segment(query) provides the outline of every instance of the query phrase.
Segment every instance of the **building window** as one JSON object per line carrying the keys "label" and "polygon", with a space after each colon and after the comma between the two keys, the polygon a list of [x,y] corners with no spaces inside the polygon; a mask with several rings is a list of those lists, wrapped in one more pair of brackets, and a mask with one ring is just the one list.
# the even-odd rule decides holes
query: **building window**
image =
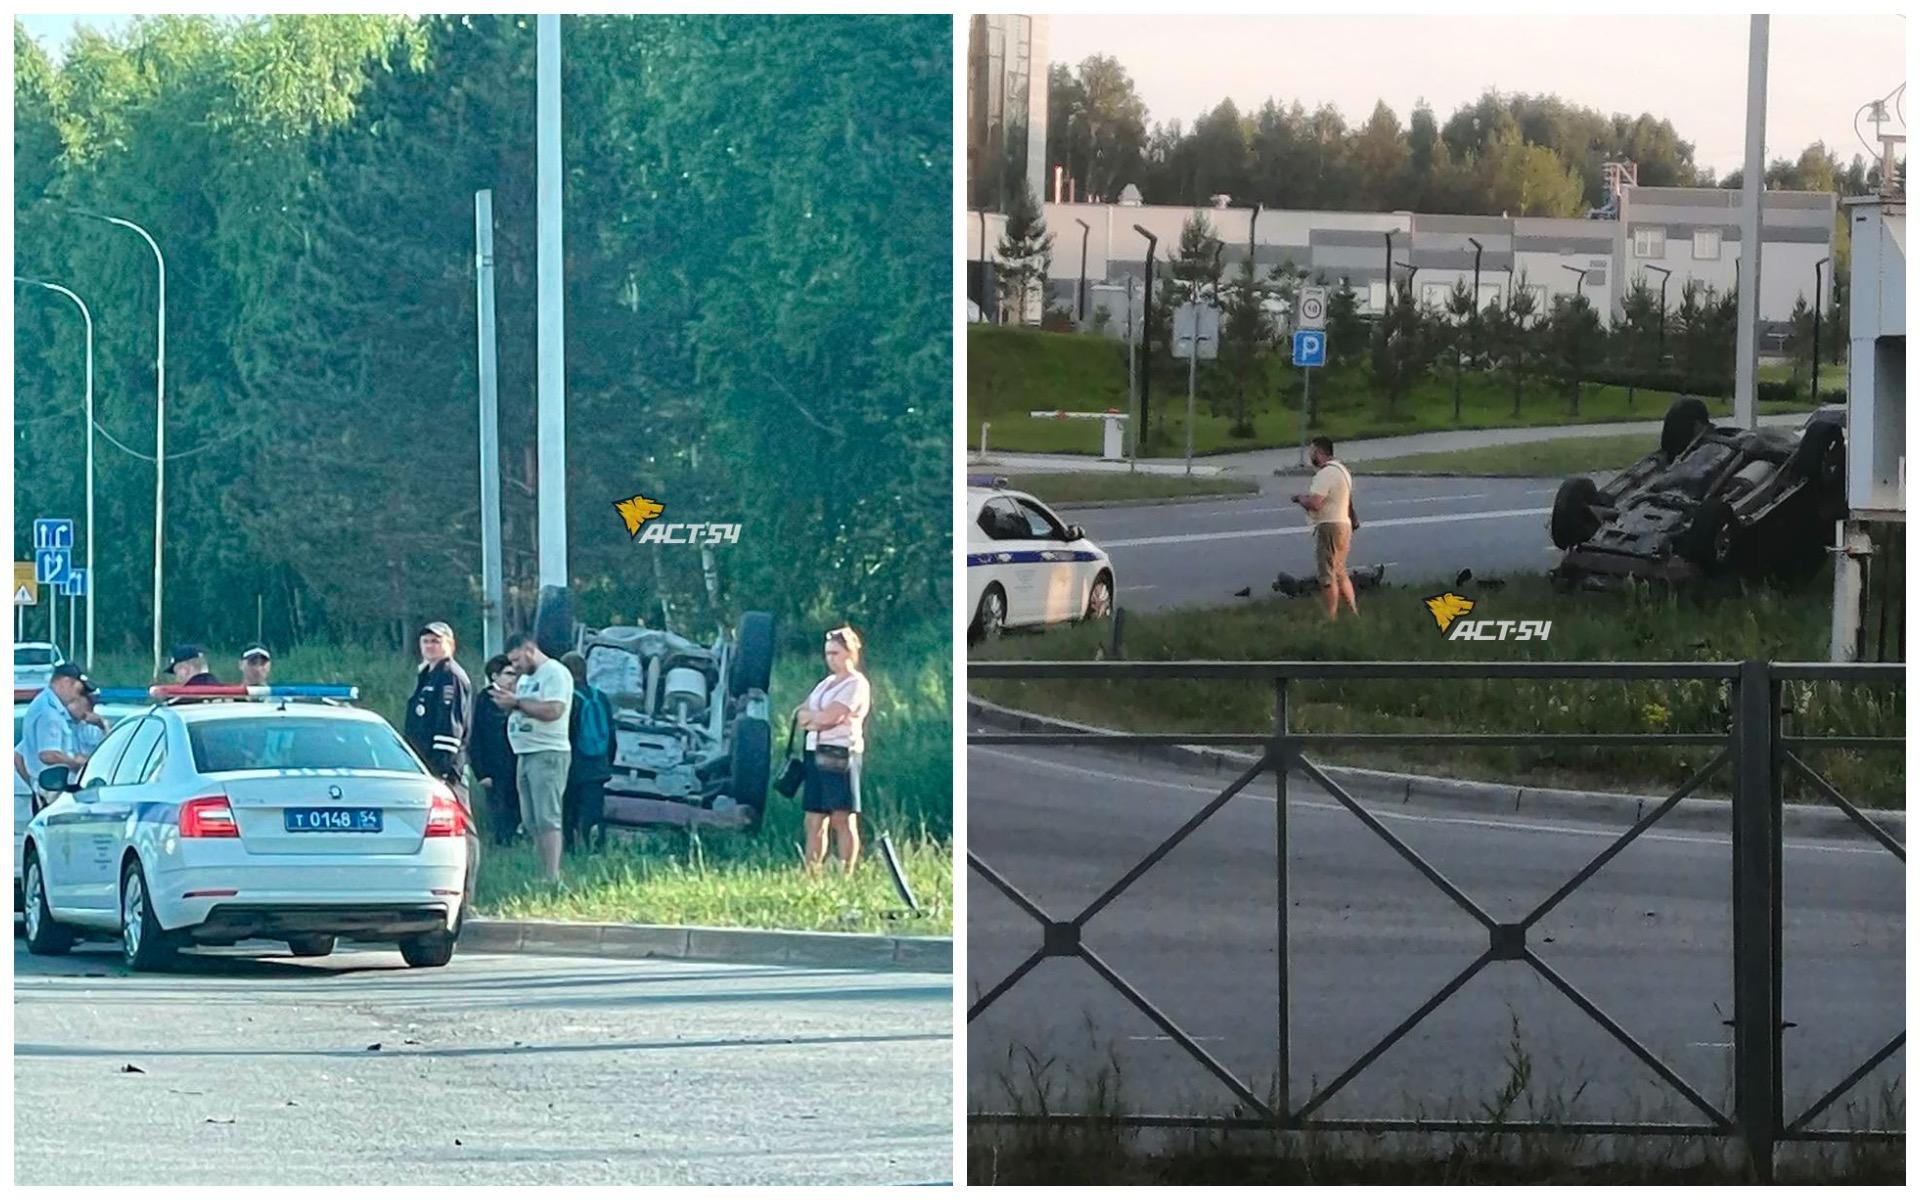
{"label": "building window", "polygon": [[1666,237],[1664,227],[1637,227],[1634,232],[1633,251],[1635,257],[1645,259],[1655,259],[1664,258],[1666,254]]}
{"label": "building window", "polygon": [[1717,261],[1721,258],[1722,233],[1717,229],[1700,229],[1693,232],[1693,256],[1694,260]]}

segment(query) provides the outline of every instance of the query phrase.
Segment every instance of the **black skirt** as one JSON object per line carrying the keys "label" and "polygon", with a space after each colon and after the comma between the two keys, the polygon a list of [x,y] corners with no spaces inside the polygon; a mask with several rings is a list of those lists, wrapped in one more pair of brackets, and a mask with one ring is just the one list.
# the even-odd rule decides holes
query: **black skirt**
{"label": "black skirt", "polygon": [[849,754],[849,770],[843,773],[820,770],[817,764],[815,753],[810,750],[805,753],[805,775],[803,793],[803,810],[810,813],[861,812],[860,788],[861,754]]}

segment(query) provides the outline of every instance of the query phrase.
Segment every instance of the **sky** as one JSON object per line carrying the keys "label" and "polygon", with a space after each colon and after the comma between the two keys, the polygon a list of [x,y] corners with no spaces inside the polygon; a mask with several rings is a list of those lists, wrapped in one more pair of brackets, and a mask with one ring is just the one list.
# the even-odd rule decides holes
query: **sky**
{"label": "sky", "polygon": [[[1309,109],[1331,102],[1352,126],[1363,122],[1382,98],[1406,125],[1416,101],[1424,97],[1441,122],[1491,87],[1505,93],[1548,93],[1602,112],[1664,116],[1695,149],[1695,161],[1723,176],[1744,164],[1748,21],[1746,16],[1592,17],[1485,15],[1330,17],[1251,16],[1167,17],[1057,15],[1050,18],[1049,58],[1070,66],[1095,53],[1111,54],[1128,70],[1154,124],[1178,119],[1190,127],[1194,118],[1229,97],[1246,114],[1271,97]],[[1795,158],[1809,143],[1822,139],[1843,164],[1866,150],[1851,129],[1855,110],[1904,83],[1908,23],[1902,17],[1777,15],[1771,21],[1768,71],[1767,158]],[[1871,141],[1873,127],[1862,117],[1861,132]],[[1903,131],[1895,116],[1887,131]]]}

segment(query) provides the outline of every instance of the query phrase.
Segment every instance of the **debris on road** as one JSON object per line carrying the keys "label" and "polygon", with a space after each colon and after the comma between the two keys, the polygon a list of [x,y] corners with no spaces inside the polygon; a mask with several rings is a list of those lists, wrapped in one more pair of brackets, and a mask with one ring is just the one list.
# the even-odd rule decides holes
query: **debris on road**
{"label": "debris on road", "polygon": [[147,1072],[133,1064],[130,1063],[125,1065],[121,1068],[120,1073],[125,1074],[144,1074]]}

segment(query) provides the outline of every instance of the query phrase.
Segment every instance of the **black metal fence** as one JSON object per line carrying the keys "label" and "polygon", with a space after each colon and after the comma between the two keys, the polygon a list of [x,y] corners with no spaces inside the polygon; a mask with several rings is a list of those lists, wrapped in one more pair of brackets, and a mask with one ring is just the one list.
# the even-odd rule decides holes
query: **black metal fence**
{"label": "black metal fence", "polygon": [[[1788,681],[1904,686],[1905,664],[1746,663],[1004,662],[971,664],[971,679],[1268,682],[1274,688],[1275,720],[1271,734],[972,733],[969,745],[1131,747],[1178,744],[1257,748],[1257,761],[1083,909],[1068,918],[1048,912],[970,850],[969,867],[1039,926],[1040,944],[1006,976],[972,1002],[967,1018],[972,1022],[1048,958],[1078,958],[1235,1095],[1251,1117],[1135,1114],[1118,1119],[1138,1127],[1209,1127],[1368,1132],[1534,1132],[1739,1138],[1762,1177],[1771,1177],[1775,1146],[1786,1141],[1903,1141],[1904,1129],[1815,1130],[1812,1122],[1904,1045],[1904,1029],[1791,1120],[1782,1101],[1782,795],[1791,772],[1903,863],[1904,847],[1805,762],[1808,749],[1904,752],[1904,737],[1789,736],[1782,730],[1782,688]],[[1306,756],[1318,747],[1554,746],[1714,746],[1717,753],[1517,923],[1496,920]],[[1733,1104],[1724,1112],[1530,947],[1529,932],[1544,917],[1729,762],[1732,768]],[[1306,775],[1485,930],[1486,949],[1337,1076],[1297,1103],[1291,1093],[1288,806],[1289,774]],[[1237,795],[1271,771],[1276,787],[1277,1095],[1270,1103],[1212,1054],[1085,943],[1083,927]],[[1326,1103],[1492,962],[1522,961],[1612,1036],[1700,1115],[1691,1122],[1554,1122],[1315,1118]],[[1726,732],[1683,734],[1311,733],[1292,730],[1288,720],[1289,685],[1304,681],[1418,679],[1720,681],[1731,690]],[[979,1113],[974,1123],[1071,1122],[1076,1116]]]}

